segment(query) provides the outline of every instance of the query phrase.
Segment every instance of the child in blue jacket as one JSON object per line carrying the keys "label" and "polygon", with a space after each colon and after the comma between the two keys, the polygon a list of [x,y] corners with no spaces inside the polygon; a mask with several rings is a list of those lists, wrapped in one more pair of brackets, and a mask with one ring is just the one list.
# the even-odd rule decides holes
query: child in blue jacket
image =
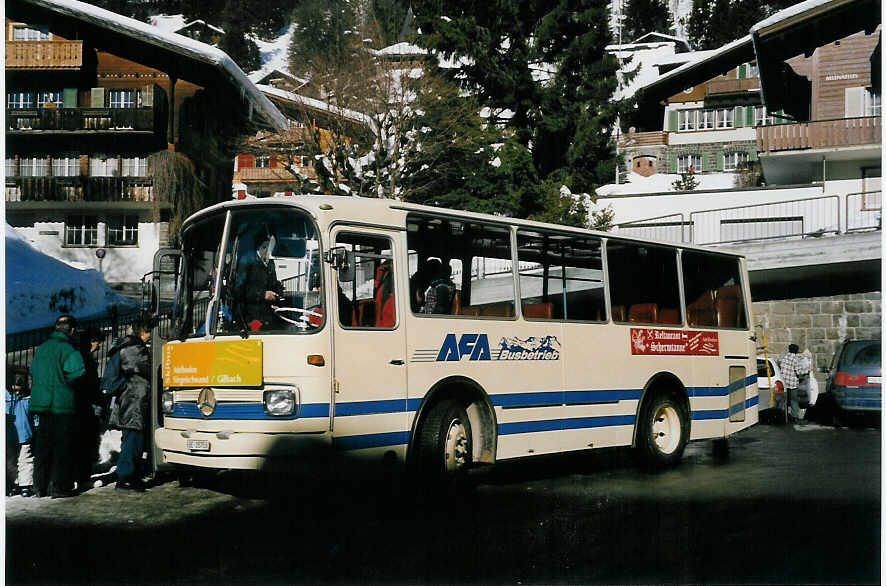
{"label": "child in blue jacket", "polygon": [[6,404],[7,434],[6,450],[7,496],[20,494],[24,497],[32,496],[34,460],[31,448],[33,429],[29,412],[30,396],[27,371],[20,369],[7,370],[7,387],[5,396]]}

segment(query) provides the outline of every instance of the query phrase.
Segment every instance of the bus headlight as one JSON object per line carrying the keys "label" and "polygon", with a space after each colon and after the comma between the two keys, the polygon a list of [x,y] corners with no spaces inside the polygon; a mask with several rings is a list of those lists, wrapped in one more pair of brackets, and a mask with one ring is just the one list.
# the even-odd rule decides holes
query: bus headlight
{"label": "bus headlight", "polygon": [[162,405],[162,409],[165,414],[170,414],[173,412],[174,404],[174,395],[172,391],[166,391],[162,393],[161,401]]}
{"label": "bus headlight", "polygon": [[263,398],[265,412],[269,415],[278,416],[286,416],[291,415],[295,412],[296,402],[296,394],[291,390],[276,389],[264,391]]}

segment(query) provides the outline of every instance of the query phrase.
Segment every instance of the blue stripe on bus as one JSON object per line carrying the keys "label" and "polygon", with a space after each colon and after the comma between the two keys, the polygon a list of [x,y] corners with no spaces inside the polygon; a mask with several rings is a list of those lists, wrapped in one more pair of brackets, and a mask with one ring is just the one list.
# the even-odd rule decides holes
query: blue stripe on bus
{"label": "blue stripe on bus", "polygon": [[402,445],[408,444],[409,440],[409,432],[405,431],[399,431],[397,432],[391,432],[338,437],[334,437],[333,440],[336,450],[344,451],[371,448]]}
{"label": "blue stripe on bus", "polygon": [[726,396],[731,392],[751,385],[756,383],[758,378],[756,373],[742,380],[736,381],[724,387],[687,387],[687,392],[690,397],[717,396]]}
{"label": "blue stripe on bus", "polygon": [[618,415],[616,416],[608,416],[561,419],[506,423],[498,424],[498,435],[505,435],[573,429],[596,428],[623,425],[632,425],[636,418],[632,415]]}
{"label": "blue stripe on bus", "polygon": [[298,417],[304,418],[317,417],[328,417],[329,409],[329,404],[310,404],[302,405],[297,415],[283,416],[275,416],[265,413],[263,403],[218,403],[215,410],[209,417],[205,417],[200,411],[195,402],[175,402],[173,412],[165,417],[179,418],[243,420],[249,419],[268,420],[289,420]]}
{"label": "blue stripe on bus", "polygon": [[392,400],[384,400],[336,403],[335,408],[335,416],[347,416],[373,414],[405,412],[408,402],[404,399],[394,399]]}

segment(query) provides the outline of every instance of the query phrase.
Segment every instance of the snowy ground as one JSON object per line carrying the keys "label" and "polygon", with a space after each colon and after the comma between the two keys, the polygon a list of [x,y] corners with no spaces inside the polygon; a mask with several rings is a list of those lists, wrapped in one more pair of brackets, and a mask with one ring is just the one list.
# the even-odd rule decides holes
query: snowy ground
{"label": "snowy ground", "polygon": [[6,300],[5,327],[6,334],[50,326],[61,313],[69,313],[80,319],[103,314],[108,306],[115,305],[122,310],[128,308],[135,309],[136,305],[131,299],[120,295],[108,287],[101,274],[97,270],[77,268],[44,254],[36,249],[10,225],[5,226],[5,296]]}

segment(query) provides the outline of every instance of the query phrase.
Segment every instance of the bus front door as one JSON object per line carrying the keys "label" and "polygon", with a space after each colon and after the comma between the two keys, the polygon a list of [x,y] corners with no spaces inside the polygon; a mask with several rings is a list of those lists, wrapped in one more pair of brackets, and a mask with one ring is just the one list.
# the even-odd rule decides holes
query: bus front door
{"label": "bus front door", "polygon": [[405,330],[399,317],[409,297],[398,288],[399,272],[404,269],[397,264],[394,246],[397,235],[380,230],[353,229],[342,227],[334,231],[334,247],[345,250],[351,266],[332,271],[334,287],[331,305],[334,309],[334,404],[331,412],[336,449],[371,458],[391,450],[403,457],[408,437],[406,402],[406,355]]}

